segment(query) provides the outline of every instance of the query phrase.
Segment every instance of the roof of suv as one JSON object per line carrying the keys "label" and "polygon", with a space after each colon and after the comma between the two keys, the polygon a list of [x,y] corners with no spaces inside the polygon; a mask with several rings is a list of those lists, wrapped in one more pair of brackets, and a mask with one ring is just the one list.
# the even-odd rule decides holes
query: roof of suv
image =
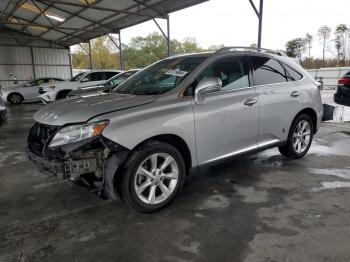
{"label": "roof of suv", "polygon": [[91,70],[83,72],[81,73],[85,73],[98,72],[123,72],[123,70],[119,70],[107,69],[98,69],[94,70]]}
{"label": "roof of suv", "polygon": [[281,51],[277,51],[263,48],[243,47],[239,46],[237,47],[225,47],[221,48],[216,51],[202,52],[196,53],[182,54],[171,56],[170,58],[185,56],[205,56],[209,57],[216,54],[225,54],[236,53],[254,55],[258,54],[276,57],[283,57],[290,58],[285,54]]}

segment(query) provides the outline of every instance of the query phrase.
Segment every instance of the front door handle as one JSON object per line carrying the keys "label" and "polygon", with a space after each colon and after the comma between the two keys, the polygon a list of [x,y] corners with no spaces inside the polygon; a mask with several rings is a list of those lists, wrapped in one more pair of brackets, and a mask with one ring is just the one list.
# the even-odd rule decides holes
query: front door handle
{"label": "front door handle", "polygon": [[298,91],[292,91],[291,96],[294,97],[298,97],[300,94],[300,92]]}
{"label": "front door handle", "polygon": [[252,106],[258,102],[257,99],[253,98],[250,98],[244,101],[244,105],[248,106]]}

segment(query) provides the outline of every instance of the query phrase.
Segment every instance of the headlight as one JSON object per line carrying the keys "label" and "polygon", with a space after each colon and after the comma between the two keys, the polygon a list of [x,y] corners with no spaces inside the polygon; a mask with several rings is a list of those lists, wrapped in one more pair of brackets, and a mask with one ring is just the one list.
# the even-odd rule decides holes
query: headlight
{"label": "headlight", "polygon": [[103,121],[99,122],[91,123],[80,125],[72,125],[65,127],[58,131],[52,140],[49,145],[49,147],[53,147],[67,144],[83,140],[85,139],[94,137],[101,134],[104,129],[107,125],[109,121]]}
{"label": "headlight", "polygon": [[52,90],[55,89],[55,86],[50,86],[49,85],[48,90]]}

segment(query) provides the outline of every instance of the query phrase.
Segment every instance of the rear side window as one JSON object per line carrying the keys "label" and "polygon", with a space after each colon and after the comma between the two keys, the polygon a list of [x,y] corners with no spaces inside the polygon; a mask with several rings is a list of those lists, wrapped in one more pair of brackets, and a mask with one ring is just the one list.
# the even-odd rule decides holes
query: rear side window
{"label": "rear side window", "polygon": [[286,73],[284,69],[279,62],[273,59],[267,57],[263,57],[258,56],[254,57],[251,57],[251,60],[253,68],[253,76],[255,85],[263,85],[279,83],[288,82],[287,78]]}
{"label": "rear side window", "polygon": [[297,81],[302,79],[303,77],[303,75],[298,72],[287,65],[285,64],[282,65],[285,67],[285,68],[287,72],[287,76],[289,81]]}

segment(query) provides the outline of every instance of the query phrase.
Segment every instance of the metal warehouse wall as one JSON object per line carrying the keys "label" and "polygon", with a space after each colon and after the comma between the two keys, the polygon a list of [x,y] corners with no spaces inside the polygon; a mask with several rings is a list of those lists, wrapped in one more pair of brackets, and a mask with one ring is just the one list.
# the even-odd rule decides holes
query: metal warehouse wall
{"label": "metal warehouse wall", "polygon": [[32,47],[28,47],[5,45],[0,45],[0,84],[2,87],[13,86],[14,84],[13,78],[10,74],[12,73],[16,78],[19,84],[34,78],[37,77],[59,77],[67,79],[71,77],[71,70],[69,53],[68,49],[49,47],[44,47],[38,46]]}

